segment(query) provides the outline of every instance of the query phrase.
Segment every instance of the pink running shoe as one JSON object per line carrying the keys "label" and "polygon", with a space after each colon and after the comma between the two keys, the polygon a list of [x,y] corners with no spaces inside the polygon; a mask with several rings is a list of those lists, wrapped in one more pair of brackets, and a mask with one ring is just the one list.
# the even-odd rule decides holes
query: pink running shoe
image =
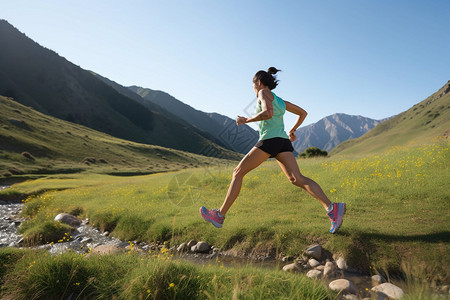
{"label": "pink running shoe", "polygon": [[332,204],[327,212],[327,214],[331,222],[330,234],[331,233],[335,233],[339,229],[343,222],[343,217],[346,211],[346,203],[332,203]]}
{"label": "pink running shoe", "polygon": [[219,210],[217,209],[208,210],[208,209],[202,206],[200,209],[200,213],[203,218],[207,221],[212,223],[215,227],[220,228],[222,227],[225,217],[220,215],[219,212]]}

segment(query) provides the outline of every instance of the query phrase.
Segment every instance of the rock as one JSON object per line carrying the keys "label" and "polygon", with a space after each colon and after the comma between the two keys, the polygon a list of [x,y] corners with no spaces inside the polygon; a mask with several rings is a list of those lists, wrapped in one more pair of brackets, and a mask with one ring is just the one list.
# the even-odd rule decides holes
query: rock
{"label": "rock", "polygon": [[213,253],[206,256],[207,259],[214,259],[218,257],[218,252],[213,252]]}
{"label": "rock", "polygon": [[449,293],[450,291],[450,285],[443,285],[440,289],[441,292],[444,293]]}
{"label": "rock", "polygon": [[336,265],[332,262],[327,262],[325,265],[323,273],[324,275],[324,277],[334,277],[336,274],[337,270]]}
{"label": "rock", "polygon": [[322,277],[322,271],[318,270],[311,270],[309,271],[308,271],[306,275],[307,277],[315,279],[315,278],[320,279],[318,278]]}
{"label": "rock", "polygon": [[187,244],[188,247],[191,248],[197,244],[197,241],[195,240],[190,240]]}
{"label": "rock", "polygon": [[93,240],[93,239],[89,237],[86,237],[82,239],[81,242],[82,244],[86,244],[92,242]]}
{"label": "rock", "polygon": [[77,227],[81,225],[81,221],[79,219],[72,215],[65,213],[60,213],[62,214],[58,214],[54,219],[54,221],[59,221],[63,223],[67,224],[71,226]]}
{"label": "rock", "polygon": [[325,268],[325,266],[324,265],[320,265],[316,267],[315,270],[318,270],[323,272]]}
{"label": "rock", "polygon": [[320,265],[320,262],[313,258],[312,258],[308,260],[308,264],[313,268],[314,268]]}
{"label": "rock", "polygon": [[344,295],[343,298],[343,299],[348,300],[359,300],[358,296],[357,296],[353,294],[346,294],[348,295]]}
{"label": "rock", "polygon": [[110,232],[109,234],[109,231],[106,231],[102,233],[102,236],[106,236],[105,237],[109,236]]}
{"label": "rock", "polygon": [[201,253],[208,253],[210,251],[210,247],[208,243],[203,241],[201,241],[196,244],[196,252]]}
{"label": "rock", "polygon": [[341,292],[344,294],[350,293],[351,294],[357,294],[357,290],[355,285],[350,281],[346,279],[338,279],[331,282],[330,281],[329,288],[334,291]]}
{"label": "rock", "polygon": [[385,282],[384,278],[382,276],[378,275],[374,275],[371,277],[372,281],[372,286],[374,287],[380,284]]}
{"label": "rock", "polygon": [[213,253],[219,253],[220,251],[220,249],[218,248],[213,248],[212,252],[213,250]]}
{"label": "rock", "polygon": [[399,299],[404,296],[404,293],[402,289],[390,283],[383,283],[381,284],[376,286],[371,289],[374,292],[383,294],[392,299]]}
{"label": "rock", "polygon": [[0,205],[4,205],[8,203],[2,200],[0,200]]}
{"label": "rock", "polygon": [[183,243],[179,245],[177,249],[177,252],[181,253],[185,252],[189,250],[189,248],[186,243]]}
{"label": "rock", "polygon": [[286,265],[283,267],[283,271],[295,272],[299,272],[301,269],[300,265],[297,264],[297,263],[294,263]]}
{"label": "rock", "polygon": [[294,260],[295,258],[292,256],[286,256],[282,258],[282,262],[290,262]]}
{"label": "rock", "polygon": [[92,250],[92,254],[98,254],[102,255],[107,254],[114,254],[122,252],[123,251],[119,248],[113,245],[99,245]]}
{"label": "rock", "polygon": [[346,270],[348,267],[346,262],[343,257],[339,257],[336,261],[337,267],[341,270]]}
{"label": "rock", "polygon": [[305,256],[314,258],[318,260],[322,259],[321,258],[322,252],[322,248],[320,245],[316,244],[317,245],[314,245],[305,250],[304,254]]}

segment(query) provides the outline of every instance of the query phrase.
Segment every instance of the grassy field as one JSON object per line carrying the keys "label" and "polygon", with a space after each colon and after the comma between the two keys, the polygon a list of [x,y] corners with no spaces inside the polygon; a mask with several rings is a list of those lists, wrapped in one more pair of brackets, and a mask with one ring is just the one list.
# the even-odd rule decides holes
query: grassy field
{"label": "grassy field", "polygon": [[382,154],[351,159],[331,158],[299,160],[302,172],[318,182],[333,201],[346,201],[348,208],[343,227],[337,235],[328,234],[329,220],[319,203],[302,190],[290,184],[275,161],[268,161],[245,177],[241,194],[228,214],[223,229],[217,229],[203,221],[198,212],[200,206],[219,207],[226,193],[234,166],[215,168],[200,168],[168,173],[133,177],[119,177],[89,174],[55,175],[21,183],[1,193],[0,197],[16,193],[29,194],[23,213],[27,218],[20,231],[32,242],[43,236],[45,242],[57,241],[64,229],[57,228],[52,219],[60,212],[74,213],[83,218],[89,218],[93,224],[121,239],[143,241],[170,241],[172,245],[192,239],[204,240],[224,250],[232,249],[245,254],[257,253],[299,255],[308,244],[317,242],[334,254],[342,254],[351,266],[367,271],[376,269],[397,272],[402,271],[402,263],[416,266],[417,272],[425,272],[431,281],[448,282],[450,255],[448,221],[450,214],[448,207],[450,194],[448,141],[412,148],[396,147]]}

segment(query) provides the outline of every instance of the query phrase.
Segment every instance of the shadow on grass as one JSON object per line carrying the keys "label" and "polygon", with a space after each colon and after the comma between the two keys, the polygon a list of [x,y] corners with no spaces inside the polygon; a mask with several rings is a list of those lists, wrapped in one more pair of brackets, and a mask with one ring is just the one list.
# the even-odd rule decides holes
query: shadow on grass
{"label": "shadow on grass", "polygon": [[438,243],[442,243],[440,242],[446,243],[450,242],[450,231],[442,231],[428,234],[410,235],[394,235],[379,233],[359,233],[362,239],[367,240],[378,240],[383,241],[388,243],[391,242],[415,242]]}
{"label": "shadow on grass", "polygon": [[[413,260],[421,257],[415,257],[412,253],[421,243],[430,244],[448,244],[450,241],[450,231],[442,231],[426,234],[400,235],[372,232],[348,231],[342,230],[340,234],[347,236],[350,241],[347,248],[347,255],[350,265],[354,266],[361,271],[366,271],[371,269],[373,265],[381,266],[393,274],[402,274],[401,265],[402,260],[407,259]],[[430,261],[430,258],[425,259]]]}

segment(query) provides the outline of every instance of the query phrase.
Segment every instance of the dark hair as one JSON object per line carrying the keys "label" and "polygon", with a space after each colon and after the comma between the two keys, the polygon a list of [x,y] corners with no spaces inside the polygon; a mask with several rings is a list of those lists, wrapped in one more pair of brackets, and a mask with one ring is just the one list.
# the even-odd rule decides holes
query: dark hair
{"label": "dark hair", "polygon": [[267,72],[262,70],[258,71],[255,75],[252,82],[257,83],[259,80],[263,85],[267,86],[271,90],[275,89],[278,84],[278,81],[274,75],[281,70],[276,69],[275,67],[270,67]]}

